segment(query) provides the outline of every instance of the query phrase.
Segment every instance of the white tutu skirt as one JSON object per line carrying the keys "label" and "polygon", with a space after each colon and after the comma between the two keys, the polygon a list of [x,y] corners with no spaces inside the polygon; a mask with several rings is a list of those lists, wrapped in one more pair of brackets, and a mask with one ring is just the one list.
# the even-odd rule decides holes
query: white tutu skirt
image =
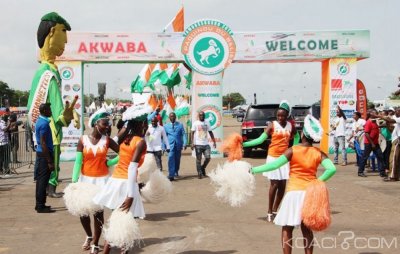
{"label": "white tutu skirt", "polygon": [[79,178],[78,182],[81,182],[93,184],[102,188],[107,182],[109,178],[109,176],[108,175],[100,177],[96,177],[86,176],[81,174]]}
{"label": "white tutu skirt", "polygon": [[[290,177],[289,176],[290,163],[289,162],[287,163],[278,169],[272,171],[266,172],[263,173],[263,176],[267,177],[271,180],[286,180]],[[276,160],[278,158],[268,155],[266,161],[266,163],[270,163]]]}
{"label": "white tutu skirt", "polygon": [[[125,200],[127,196],[127,190],[128,180],[126,179],[116,178],[110,177],[107,182],[107,183],[97,195],[93,199],[94,203],[101,205],[113,210],[118,208],[122,205]],[[133,203],[130,210],[134,217],[144,218],[145,216],[144,208],[137,184],[136,183],[137,189],[137,193],[134,198]]]}
{"label": "white tutu skirt", "polygon": [[306,191],[290,191],[285,194],[281,204],[278,212],[274,220],[274,224],[281,226],[297,226],[301,225],[302,217],[301,215]]}

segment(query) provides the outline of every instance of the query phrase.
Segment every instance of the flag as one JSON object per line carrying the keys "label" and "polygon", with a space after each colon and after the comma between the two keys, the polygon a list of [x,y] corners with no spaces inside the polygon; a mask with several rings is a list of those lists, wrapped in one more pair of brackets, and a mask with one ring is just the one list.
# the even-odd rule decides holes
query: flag
{"label": "flag", "polygon": [[168,87],[169,88],[171,88],[180,83],[181,83],[181,78],[179,74],[179,66],[181,65],[176,63],[169,66],[169,68],[164,71],[160,76],[160,80],[161,84]]}
{"label": "flag", "polygon": [[158,102],[156,97],[153,93],[149,98],[148,103],[152,108],[154,110],[156,109]]}
{"label": "flag", "polygon": [[[176,74],[174,75],[163,72],[161,71],[168,69],[167,64],[147,64],[141,71],[136,79],[132,82],[131,87],[131,92],[138,92],[142,94],[144,87],[148,86],[153,90],[155,90],[155,85],[163,84],[163,82],[159,81],[161,75],[163,75],[164,80],[164,84],[168,86],[168,87],[176,85],[175,82],[179,82],[176,84],[179,84],[181,77],[178,78],[177,76],[181,76]],[[184,32],[184,8],[182,7],[178,12],[175,17],[171,20],[163,30],[163,32]],[[166,75],[168,77],[172,77],[172,80],[165,80]],[[146,73],[146,79],[144,77]]]}
{"label": "flag", "polygon": [[188,89],[190,89],[192,84],[192,72],[186,68],[187,67],[183,64],[180,64],[179,73],[179,74],[181,77],[181,85],[184,86]]}
{"label": "flag", "polygon": [[169,106],[170,106],[170,108],[174,109],[176,107],[176,103],[172,92],[171,89],[168,93],[167,101]]}
{"label": "flag", "polygon": [[183,32],[184,30],[184,7],[182,7],[178,12],[176,16],[170,21],[164,29],[163,32]]}

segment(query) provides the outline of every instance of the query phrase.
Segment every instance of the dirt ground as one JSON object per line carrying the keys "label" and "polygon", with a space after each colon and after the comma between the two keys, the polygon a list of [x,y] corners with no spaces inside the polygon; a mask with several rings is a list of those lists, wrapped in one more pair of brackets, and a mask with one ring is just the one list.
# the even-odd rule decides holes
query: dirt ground
{"label": "dirt ground", "polygon": [[[280,245],[281,228],[266,221],[267,197],[269,182],[261,175],[256,175],[256,194],[242,207],[234,208],[219,202],[214,195],[214,189],[208,178],[196,179],[195,160],[188,149],[183,153],[180,172],[182,177],[173,183],[173,193],[171,198],[159,204],[145,204],[146,219],[138,221],[143,237],[142,247],[133,249],[129,253],[197,253],[201,254],[212,253],[224,254],[235,253],[282,253]],[[328,183],[332,213],[332,224],[328,230],[315,234],[316,244],[314,253],[400,253],[400,182],[386,183],[375,173],[367,172],[368,178],[359,178],[354,163],[347,166],[339,166],[337,173]],[[5,179],[0,179],[0,253],[82,253],[80,247],[84,239],[85,235],[78,218],[71,215],[66,211],[62,199],[48,199],[48,204],[58,211],[51,214],[37,214],[34,209],[35,201],[34,195],[35,187],[33,180],[33,166],[18,169],[19,174]],[[70,181],[73,162],[61,163],[61,185],[57,190],[63,190]],[[240,124],[230,117],[224,117],[225,135],[240,130]],[[293,253],[303,253],[300,229],[295,229]],[[260,151],[257,158],[245,159],[253,165],[264,164],[264,153]],[[212,159],[207,171],[215,169],[218,163],[222,163],[225,159]],[[163,156],[163,164],[166,169],[167,157]],[[354,155],[349,155],[349,161],[355,162]],[[110,211],[106,211],[107,218]]]}

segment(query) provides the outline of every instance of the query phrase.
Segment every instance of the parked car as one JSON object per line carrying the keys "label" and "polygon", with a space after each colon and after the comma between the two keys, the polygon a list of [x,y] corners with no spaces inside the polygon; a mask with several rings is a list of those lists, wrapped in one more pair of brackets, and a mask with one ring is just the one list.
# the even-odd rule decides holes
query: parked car
{"label": "parked car", "polygon": [[[242,123],[241,130],[243,141],[249,141],[258,138],[263,132],[267,125],[267,123],[276,120],[276,112],[279,108],[279,104],[258,104],[254,105],[250,105],[245,113],[243,118],[239,117],[236,119]],[[270,143],[270,137],[262,144],[254,147],[248,148],[244,148],[244,157],[251,157],[253,149],[257,149],[259,148],[267,150]],[[267,155],[267,153],[264,154]]]}
{"label": "parked car", "polygon": [[237,117],[237,115],[238,113],[243,114],[244,111],[245,113],[246,109],[247,111],[248,105],[239,105],[235,107],[232,110],[232,116],[233,118]]}
{"label": "parked car", "polygon": [[301,132],[303,128],[304,124],[304,120],[307,115],[312,113],[311,110],[311,106],[309,105],[297,105],[293,106],[291,111],[291,115],[295,121],[295,124],[296,130]]}

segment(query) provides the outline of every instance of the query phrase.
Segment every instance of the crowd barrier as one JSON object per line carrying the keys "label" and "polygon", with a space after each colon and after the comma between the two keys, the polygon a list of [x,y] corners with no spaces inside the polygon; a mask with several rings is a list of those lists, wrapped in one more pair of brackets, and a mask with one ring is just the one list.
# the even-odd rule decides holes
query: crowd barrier
{"label": "crowd barrier", "polygon": [[0,144],[0,166],[2,171],[1,174],[5,175],[14,174],[18,174],[18,168],[29,165],[29,167],[34,165],[34,150],[33,145],[32,136],[30,131],[18,131],[20,132],[9,133],[9,138],[8,142]]}

